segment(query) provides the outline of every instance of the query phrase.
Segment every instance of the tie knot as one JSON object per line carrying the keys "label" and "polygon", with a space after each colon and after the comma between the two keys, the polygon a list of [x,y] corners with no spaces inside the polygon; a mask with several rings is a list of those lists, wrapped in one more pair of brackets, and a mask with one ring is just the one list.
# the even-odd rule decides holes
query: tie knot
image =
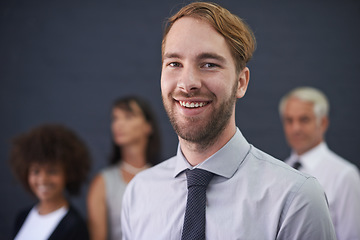
{"label": "tie knot", "polygon": [[210,172],[203,169],[200,169],[196,168],[191,170],[189,169],[186,170],[187,182],[188,188],[192,186],[202,186],[207,187],[214,174]]}

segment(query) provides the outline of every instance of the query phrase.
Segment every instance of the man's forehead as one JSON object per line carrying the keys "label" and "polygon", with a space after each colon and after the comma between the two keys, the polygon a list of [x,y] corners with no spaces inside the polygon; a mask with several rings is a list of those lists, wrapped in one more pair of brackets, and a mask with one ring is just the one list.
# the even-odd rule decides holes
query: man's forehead
{"label": "man's forehead", "polygon": [[208,28],[208,30],[215,30],[208,21],[199,17],[189,16],[185,16],[176,20],[169,31],[169,33],[175,29],[175,30],[180,26],[185,27],[191,30],[194,25],[199,25],[205,28]]}
{"label": "man's forehead", "polygon": [[303,99],[299,97],[295,96],[289,99],[294,101],[292,102],[294,102],[299,105],[304,106],[312,106],[310,107],[314,106],[314,103],[312,101]]}
{"label": "man's forehead", "polygon": [[179,19],[173,24],[166,37],[165,42],[165,46],[168,41],[175,41],[180,39],[185,40],[193,39],[198,39],[199,41],[203,41],[208,40],[209,36],[213,38],[225,40],[225,38],[210,25],[207,21],[197,18],[186,16],[188,17],[183,17]]}
{"label": "man's forehead", "polygon": [[163,59],[170,58],[182,58],[186,55],[197,59],[212,58],[220,61],[224,61],[228,58],[232,57],[230,51],[229,47],[224,37],[219,33],[207,22],[201,19],[190,17],[183,17],[176,21],[170,30],[166,37],[163,48]]}
{"label": "man's forehead", "polygon": [[314,103],[300,99],[296,97],[292,97],[288,99],[288,100],[285,107],[285,113],[288,114],[295,114],[299,115],[307,113],[308,114],[312,114],[314,113],[313,109],[314,107]]}

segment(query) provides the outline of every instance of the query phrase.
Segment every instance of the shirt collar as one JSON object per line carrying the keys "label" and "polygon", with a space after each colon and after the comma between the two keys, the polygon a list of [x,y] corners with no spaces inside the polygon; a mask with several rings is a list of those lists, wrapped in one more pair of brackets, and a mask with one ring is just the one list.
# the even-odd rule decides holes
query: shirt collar
{"label": "shirt collar", "polygon": [[326,143],[325,142],[321,142],[320,144],[310,150],[299,156],[294,152],[293,151],[290,161],[288,162],[293,164],[297,159],[298,159],[302,165],[303,168],[312,170],[321,162],[322,158],[321,156],[323,156],[324,152],[327,151],[328,147]]}
{"label": "shirt collar", "polygon": [[200,168],[211,172],[216,174],[227,178],[231,178],[235,173],[245,158],[248,153],[250,149],[250,145],[243,136],[239,129],[237,127],[236,132],[232,138],[219,150],[207,159],[198,165],[193,167],[189,164],[182,152],[180,144],[179,143],[176,158],[176,165],[174,173],[174,177],[176,177],[182,172],[187,169]]}

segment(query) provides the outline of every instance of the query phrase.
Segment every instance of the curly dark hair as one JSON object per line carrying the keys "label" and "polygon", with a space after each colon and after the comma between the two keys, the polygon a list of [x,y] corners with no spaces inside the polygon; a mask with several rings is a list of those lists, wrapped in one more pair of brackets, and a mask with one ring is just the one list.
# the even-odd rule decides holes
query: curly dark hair
{"label": "curly dark hair", "polygon": [[[143,114],[146,121],[151,125],[152,129],[152,133],[149,137],[149,139],[146,151],[146,161],[151,165],[155,165],[160,162],[161,144],[161,140],[160,133],[157,122],[156,118],[150,106],[143,98],[136,96],[126,96],[128,97],[119,98],[114,101],[112,108],[113,109],[117,108],[129,112],[134,112],[132,104],[135,103],[141,110]],[[121,148],[115,144],[114,140],[112,140],[112,152],[110,158],[110,165],[118,163],[121,159]]]}
{"label": "curly dark hair", "polygon": [[77,195],[80,191],[82,183],[86,180],[91,164],[91,160],[89,152],[84,142],[71,130],[63,125],[53,124],[45,124],[32,129],[28,132],[15,137],[12,142],[12,147],[10,153],[10,165],[14,174],[28,192],[33,193],[30,188],[28,181],[29,168],[33,163],[44,164],[60,164],[64,167],[66,183],[66,189],[70,195]]}

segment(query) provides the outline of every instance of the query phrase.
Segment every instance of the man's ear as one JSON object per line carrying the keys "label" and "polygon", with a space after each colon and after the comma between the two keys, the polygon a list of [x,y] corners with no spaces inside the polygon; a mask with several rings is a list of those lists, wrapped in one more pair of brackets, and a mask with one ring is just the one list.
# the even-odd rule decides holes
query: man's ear
{"label": "man's ear", "polygon": [[330,122],[329,123],[329,118],[327,116],[323,116],[325,117],[322,117],[321,122],[321,127],[324,134],[327,130],[329,126]]}
{"label": "man's ear", "polygon": [[241,98],[245,95],[248,85],[250,76],[250,72],[248,67],[246,67],[239,73],[238,78],[238,87],[236,95],[237,98]]}

